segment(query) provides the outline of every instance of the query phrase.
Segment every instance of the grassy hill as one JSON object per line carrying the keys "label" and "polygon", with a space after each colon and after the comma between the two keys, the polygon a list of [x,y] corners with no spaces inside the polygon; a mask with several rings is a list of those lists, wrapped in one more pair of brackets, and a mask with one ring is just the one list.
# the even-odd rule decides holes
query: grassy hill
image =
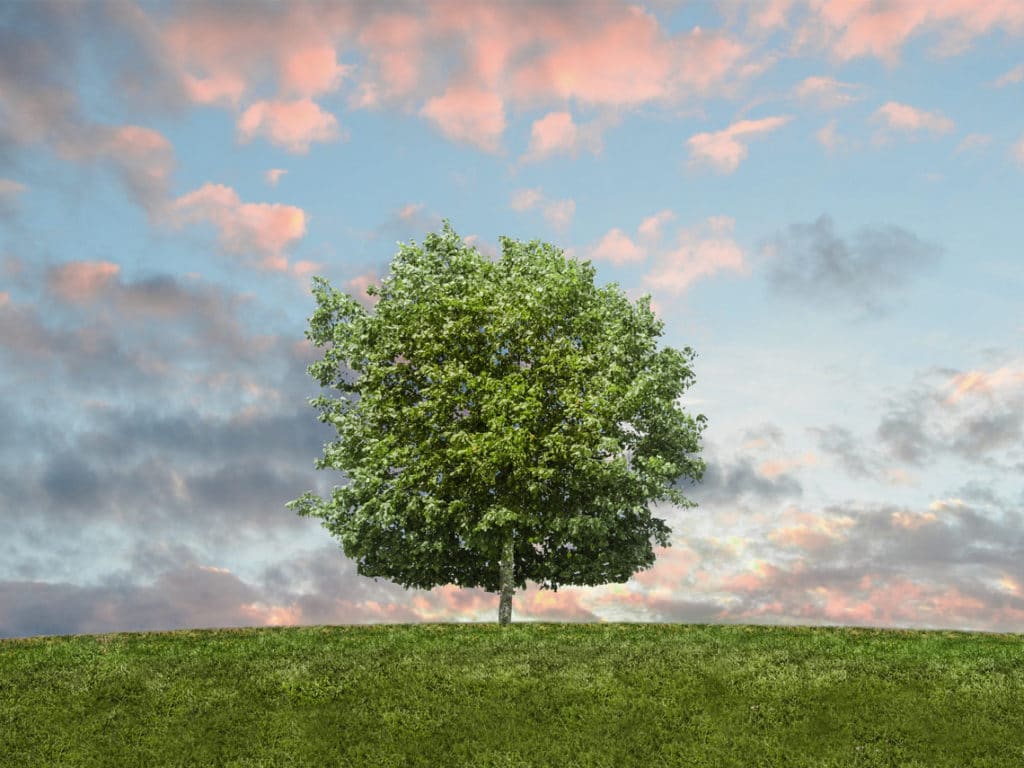
{"label": "grassy hill", "polygon": [[494,624],[396,625],[208,630],[0,640],[0,766],[471,766],[475,768],[527,766],[957,766],[1024,767],[1024,636],[958,632],[701,625],[519,623],[503,629]]}

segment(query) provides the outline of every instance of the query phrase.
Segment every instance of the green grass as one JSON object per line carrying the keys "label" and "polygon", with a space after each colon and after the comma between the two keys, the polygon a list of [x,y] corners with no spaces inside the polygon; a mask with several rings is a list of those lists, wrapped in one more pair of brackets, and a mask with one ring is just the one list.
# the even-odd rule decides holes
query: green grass
{"label": "green grass", "polygon": [[132,633],[0,641],[0,766],[494,766],[795,766],[1024,766],[1024,636],[954,632],[700,625],[519,623],[503,629],[494,624],[390,625]]}

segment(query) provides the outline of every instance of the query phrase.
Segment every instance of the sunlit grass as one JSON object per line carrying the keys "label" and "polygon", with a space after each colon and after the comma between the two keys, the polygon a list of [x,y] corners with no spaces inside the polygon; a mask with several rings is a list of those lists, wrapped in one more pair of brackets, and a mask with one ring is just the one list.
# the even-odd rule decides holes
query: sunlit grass
{"label": "sunlit grass", "polygon": [[856,766],[1024,766],[1024,636],[955,632],[697,625],[519,623],[503,629],[494,624],[386,625],[138,633],[0,641],[0,766]]}

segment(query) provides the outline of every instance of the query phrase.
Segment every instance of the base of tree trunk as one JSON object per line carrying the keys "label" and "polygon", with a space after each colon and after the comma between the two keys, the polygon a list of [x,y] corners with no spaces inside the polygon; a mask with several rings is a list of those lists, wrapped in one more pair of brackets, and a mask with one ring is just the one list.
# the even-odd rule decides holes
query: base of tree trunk
{"label": "base of tree trunk", "polygon": [[513,531],[511,527],[507,532],[503,547],[502,557],[499,563],[500,573],[500,582],[499,625],[504,626],[510,624],[512,612],[512,599],[515,587],[514,580],[514,546]]}

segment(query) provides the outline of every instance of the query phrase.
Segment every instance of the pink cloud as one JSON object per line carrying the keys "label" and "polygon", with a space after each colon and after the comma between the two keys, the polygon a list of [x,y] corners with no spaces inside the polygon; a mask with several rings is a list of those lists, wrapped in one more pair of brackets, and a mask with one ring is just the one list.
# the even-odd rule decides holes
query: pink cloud
{"label": "pink cloud", "polygon": [[482,240],[478,234],[470,234],[463,238],[465,244],[473,247],[493,261],[499,258],[499,254],[497,246],[492,243]]}
{"label": "pink cloud", "polygon": [[959,153],[979,149],[988,145],[991,141],[991,136],[986,134],[976,133],[971,133],[964,137],[964,138],[957,147],[956,152]]}
{"label": "pink cloud", "polygon": [[294,626],[300,624],[303,616],[301,607],[297,605],[282,606],[257,602],[241,605],[238,610],[239,614],[245,619],[247,624],[251,623],[262,626]]}
{"label": "pink cloud", "polygon": [[[602,14],[594,14],[590,2],[519,6],[451,0],[429,4],[424,10],[379,13],[365,20],[357,41],[367,56],[367,65],[350,102],[356,107],[372,107],[399,101],[408,104],[417,95],[445,99],[445,87],[474,87],[490,94],[490,105],[478,93],[474,112],[490,116],[476,123],[497,124],[495,104],[512,100],[525,107],[576,100],[582,103],[612,107],[631,106],[654,100],[679,99],[693,92],[705,92],[736,72],[747,48],[732,39],[696,28],[673,36],[666,33],[655,16],[638,7],[604,6]],[[442,73],[453,52],[463,60],[447,77]],[[503,130],[494,129],[480,144],[490,150]]]}
{"label": "pink cloud", "polygon": [[344,77],[352,70],[351,66],[339,65],[336,59],[336,50],[332,44],[321,44],[301,48],[286,53],[282,61],[279,76],[282,89],[300,96],[310,97],[336,90]]}
{"label": "pink cloud", "polygon": [[[563,588],[556,592],[528,586],[528,588],[516,595],[516,607],[521,617],[532,619],[567,621],[593,621],[599,618],[584,604],[585,591],[573,588]],[[497,599],[493,609],[497,613]]]}
{"label": "pink cloud", "polygon": [[86,261],[73,261],[58,266],[50,270],[47,276],[47,289],[56,296],[71,303],[79,304],[92,301],[107,289],[120,272],[119,264],[103,261],[92,262]]}
{"label": "pink cloud", "polygon": [[685,582],[701,559],[697,552],[685,545],[675,545],[671,547],[657,547],[655,551],[656,559],[652,568],[638,572],[632,577],[631,581],[653,591],[669,590],[674,591],[679,589]]}
{"label": "pink cloud", "polygon": [[934,372],[927,374],[927,397],[922,400],[920,412],[906,434],[900,429],[894,428],[886,440],[890,451],[900,453],[903,441],[916,441],[921,447],[913,454],[919,459],[930,453],[948,452],[973,461],[983,462],[995,454],[1003,453],[1012,464],[1014,448],[1020,443],[1024,424],[1024,362],[1019,358],[994,369],[966,371],[950,375]]}
{"label": "pink cloud", "polygon": [[[411,601],[418,617],[426,621],[441,621],[474,616],[483,616],[492,611],[496,617],[497,603],[495,597],[481,589],[465,589],[452,584],[433,588],[428,594],[416,594]],[[514,596],[513,608],[515,612],[519,605]]]}
{"label": "pink cloud", "polygon": [[656,291],[676,295],[683,293],[697,280],[725,270],[745,275],[749,270],[740,247],[729,235],[733,220],[723,217],[711,217],[700,227],[680,231],[678,245],[675,249],[658,257],[652,270],[643,276],[644,283]]}
{"label": "pink cloud", "polygon": [[557,10],[538,5],[521,5],[495,4],[462,0],[440,0],[429,4],[429,23],[440,37],[454,36],[461,39],[466,49],[466,73],[471,73],[489,87],[496,88],[514,54],[529,44],[532,40],[549,39],[554,31],[563,29]]}
{"label": "pink cloud", "polygon": [[570,199],[563,199],[545,204],[543,210],[543,215],[546,221],[551,225],[559,229],[563,229],[569,225],[575,213],[576,205],[574,200]]}
{"label": "pink cloud", "polygon": [[262,101],[254,103],[240,117],[237,124],[240,140],[247,142],[257,135],[262,135],[275,145],[281,146],[294,153],[303,154],[307,152],[311,143],[332,141],[342,137],[334,116],[324,111],[314,102],[306,98],[295,101]]}
{"label": "pink cloud", "polygon": [[[487,621],[495,621],[497,613],[499,600],[498,595],[478,588],[466,589],[453,585],[446,585],[412,596],[411,603],[421,621],[444,621],[473,619]],[[542,589],[530,582],[525,590],[517,590],[513,597],[513,620],[593,621],[599,619],[584,603],[588,590],[570,587],[556,591]]]}
{"label": "pink cloud", "polygon": [[644,218],[638,229],[639,235],[648,240],[656,242],[660,239],[663,226],[669,221],[675,219],[675,214],[670,210],[666,209],[649,217]]}
{"label": "pink cloud", "polygon": [[505,126],[503,102],[499,95],[487,89],[471,85],[451,85],[441,96],[430,99],[420,111],[421,115],[432,121],[449,139],[474,145],[488,152],[497,152]]}
{"label": "pink cloud", "polygon": [[929,112],[890,100],[875,112],[875,118],[884,121],[889,128],[906,132],[925,131],[938,134],[951,133],[955,128],[953,121],[938,112]]}
{"label": "pink cloud", "polygon": [[769,30],[785,26],[787,22],[787,17],[791,7],[795,4],[795,0],[765,0],[752,6],[748,20],[749,24],[756,29]]}
{"label": "pink cloud", "polygon": [[520,164],[540,161],[552,155],[561,153],[576,157],[580,149],[585,149],[595,155],[599,154],[603,148],[602,132],[619,120],[615,113],[606,113],[590,123],[581,125],[574,122],[570,113],[566,111],[559,111],[550,113],[533,123],[531,129],[531,138],[527,150],[519,159]]}
{"label": "pink cloud", "polygon": [[1024,584],[1019,580],[1010,575],[1004,573],[999,582],[1001,587],[1006,591],[1019,598],[1024,598]]}
{"label": "pink cloud", "polygon": [[837,121],[832,120],[815,133],[815,138],[828,152],[832,152],[846,145],[847,141],[844,136],[839,135],[836,129]]}
{"label": "pink cloud", "polygon": [[425,206],[423,203],[411,203],[406,205],[398,211],[398,218],[406,221],[411,219],[416,216],[416,214],[423,210]]}
{"label": "pink cloud", "polygon": [[554,101],[563,103],[572,99],[584,104],[618,107],[633,106],[654,100],[674,100],[687,90],[704,91],[724,79],[746,52],[744,46],[723,36],[707,33],[698,28],[668,39],[655,17],[638,6],[631,6],[618,13],[608,10],[600,26],[554,27],[551,36],[555,41],[550,50],[521,66],[511,76],[513,97],[525,105]]}
{"label": "pink cloud", "polygon": [[928,12],[923,6],[919,12],[907,12],[901,3],[892,5],[884,11],[873,12],[871,4],[862,0],[825,0],[817,3],[821,19],[829,29],[832,39],[832,54],[840,59],[848,59],[866,55],[872,55],[892,61],[904,41],[924,20]]}
{"label": "pink cloud", "polygon": [[323,263],[304,260],[300,260],[292,264],[289,271],[294,276],[298,278],[305,283],[307,278],[314,273],[320,270],[325,266]]}
{"label": "pink cloud", "polygon": [[859,599],[844,593],[839,588],[819,587],[814,592],[819,601],[821,615],[827,619],[888,626],[909,622],[918,623],[922,622],[961,626],[965,620],[992,619],[986,612],[992,608],[976,598],[965,595],[956,588],[940,589],[923,586],[902,578],[894,578],[878,588],[869,590],[865,596]]}
{"label": "pink cloud", "polygon": [[774,615],[862,626],[933,626],[994,628],[1013,626],[1024,616],[1024,612],[1006,605],[1000,609],[954,587],[922,585],[904,578],[867,574],[857,584],[845,589],[826,585],[793,589],[785,584],[793,572],[767,567],[762,573],[745,575],[734,580],[738,591],[761,592],[772,587],[784,589],[782,598],[741,612],[727,614],[730,618],[739,619],[767,615]]}
{"label": "pink cloud", "polygon": [[0,198],[12,199],[26,189],[25,185],[9,179],[0,178]]}
{"label": "pink cloud", "polygon": [[351,7],[298,2],[279,5],[218,6],[209,4],[185,6],[161,28],[160,37],[168,63],[177,73],[187,97],[197,103],[236,106],[244,96],[268,77],[276,77],[281,95],[309,97],[337,89],[350,68],[336,63],[334,40],[347,34],[352,27],[354,11]]}
{"label": "pink cloud", "polygon": [[591,258],[597,261],[606,261],[618,266],[643,261],[646,257],[646,250],[632,241],[621,229],[613,228],[605,234],[599,242],[590,251]]}
{"label": "pink cloud", "polygon": [[531,128],[531,140],[525,157],[529,160],[539,160],[557,152],[570,152],[575,150],[579,132],[569,112],[553,112],[534,122]]}
{"label": "pink cloud", "polygon": [[425,41],[428,30],[418,16],[397,12],[383,14],[368,21],[359,34],[358,41],[366,52],[369,74],[361,81],[358,94],[353,101],[353,107],[376,107],[382,103],[411,96],[419,85],[427,52]]}
{"label": "pink cloud", "polygon": [[857,90],[859,86],[839,81],[832,78],[820,76],[813,76],[805,79],[798,84],[794,91],[797,97],[805,101],[812,101],[824,108],[833,108],[846,106],[855,102],[860,98],[852,93]]}
{"label": "pink cloud", "polygon": [[1018,163],[1024,167],[1024,134],[1020,139],[1012,145],[1010,149],[1011,157]]}
{"label": "pink cloud", "polygon": [[789,472],[802,466],[813,466],[817,464],[818,460],[814,453],[808,452],[804,456],[793,459],[772,459],[761,463],[757,469],[758,473],[767,478],[774,478],[782,474]]}
{"label": "pink cloud", "polygon": [[521,189],[514,192],[509,206],[514,210],[519,211],[523,211],[531,209],[541,202],[543,195],[541,188],[531,188],[529,189]]}
{"label": "pink cloud", "polygon": [[903,511],[892,512],[891,521],[893,527],[909,530],[915,530],[937,521],[936,515],[930,512],[918,513]]}
{"label": "pink cloud", "polygon": [[64,159],[81,163],[101,162],[108,163],[118,175],[134,201],[155,217],[166,198],[170,176],[174,168],[174,154],[172,145],[163,135],[152,129],[134,125],[116,126],[89,126],[68,134],[57,142],[55,149]]}
{"label": "pink cloud", "polygon": [[287,259],[282,256],[282,251],[305,234],[307,216],[301,208],[284,204],[243,203],[235,191],[227,186],[208,183],[200,188],[178,198],[170,206],[171,220],[179,226],[188,222],[210,222],[219,230],[221,246],[228,252],[239,254],[253,251],[263,256],[260,267],[274,271],[287,270]]}
{"label": "pink cloud", "polygon": [[186,73],[181,76],[186,96],[192,101],[198,104],[213,105],[236,106],[246,91],[247,85],[243,77],[229,72],[225,72],[205,77],[197,76]]}
{"label": "pink cloud", "polygon": [[[418,109],[450,138],[495,152],[505,128],[505,107],[510,100],[526,108],[543,104],[563,105],[570,100],[613,108],[634,106],[654,100],[678,101],[749,75],[741,67],[748,48],[724,35],[697,28],[671,35],[654,15],[639,7],[608,4],[596,15],[590,2],[517,5],[441,0],[435,3],[398,10],[389,5],[326,5],[304,2],[243,7],[187,6],[162,27],[160,35],[166,59],[192,102],[235,107],[267,81],[276,79],[277,93],[266,101],[308,98],[334,91],[351,79],[350,107],[369,108],[398,104],[407,112]],[[567,136],[550,134],[560,126],[541,123],[534,141],[535,153],[570,151]],[[600,128],[595,124],[577,127],[571,146],[600,150]],[[343,47],[352,47],[366,58],[358,68],[337,62]]]}
{"label": "pink cloud", "polygon": [[287,170],[281,169],[271,169],[265,172],[265,181],[272,186],[276,186],[281,177],[287,173]]}
{"label": "pink cloud", "polygon": [[790,507],[783,513],[782,520],[793,524],[780,527],[768,533],[768,538],[779,546],[808,550],[816,550],[834,543],[845,538],[848,530],[856,524],[855,519],[849,516],[825,517],[802,512],[798,508]]}
{"label": "pink cloud", "polygon": [[769,533],[768,538],[774,543],[780,546],[812,551],[825,547],[833,542],[833,537],[822,531],[802,525],[778,529]]}
{"label": "pink cloud", "polygon": [[942,402],[947,405],[952,405],[965,398],[990,397],[995,394],[1007,393],[1017,390],[1024,396],[1024,366],[1004,366],[993,371],[973,370],[957,374],[952,377],[947,386],[952,390]]}
{"label": "pink cloud", "polygon": [[993,87],[1000,88],[1020,83],[1024,80],[1024,64],[1020,64],[998,77],[993,83]]}
{"label": "pink cloud", "polygon": [[743,592],[747,593],[761,591],[767,587],[782,573],[780,569],[764,561],[755,561],[752,570],[740,573],[726,578],[721,584],[722,589],[729,591]]}
{"label": "pink cloud", "polygon": [[783,126],[791,119],[787,116],[777,116],[756,120],[741,120],[720,131],[696,134],[687,141],[691,158],[691,164],[708,164],[723,173],[733,173],[748,153],[746,144],[740,141],[738,137],[747,137],[775,130]]}
{"label": "pink cloud", "polygon": [[349,280],[346,284],[354,298],[356,298],[367,310],[376,305],[379,300],[379,295],[368,295],[365,290],[371,285],[380,285],[380,277],[372,270],[361,274]]}
{"label": "pink cloud", "polygon": [[510,207],[514,210],[522,212],[540,206],[543,217],[551,225],[559,229],[567,227],[570,223],[575,213],[576,205],[574,200],[568,199],[546,202],[541,188],[530,188],[515,191],[510,202]]}
{"label": "pink cloud", "polygon": [[926,29],[936,29],[944,35],[937,51],[946,54],[960,53],[977,37],[998,28],[1013,34],[1024,33],[1024,6],[1016,0],[991,0],[985,3],[974,0],[946,0],[940,3],[929,3],[916,0],[892,0],[882,5],[863,0],[811,0],[809,18],[797,36],[797,40],[812,42],[826,48],[840,61],[865,56],[874,56],[891,64],[896,62],[902,47],[910,37]]}
{"label": "pink cloud", "polygon": [[[170,142],[157,131],[139,126],[125,125],[111,130],[107,140],[109,144],[107,151],[111,154],[148,156],[155,155],[164,155],[172,150]],[[166,168],[160,171],[166,173]]]}
{"label": "pink cloud", "polygon": [[169,141],[157,131],[137,126],[127,125],[114,129],[110,137],[107,151],[118,167],[126,185],[140,203],[151,209],[163,202],[166,198],[168,184],[174,165],[173,149]]}

